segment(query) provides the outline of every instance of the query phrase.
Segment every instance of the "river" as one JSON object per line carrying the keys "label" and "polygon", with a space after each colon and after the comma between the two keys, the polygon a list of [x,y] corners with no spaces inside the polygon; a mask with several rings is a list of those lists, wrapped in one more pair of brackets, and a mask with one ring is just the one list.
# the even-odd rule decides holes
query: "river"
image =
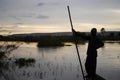
{"label": "river", "polygon": [[[57,47],[39,48],[36,47],[36,43],[23,43],[20,47],[13,51],[11,53],[8,57],[13,61],[8,62],[7,65],[9,66],[2,68],[0,75],[0,80],[39,80],[83,80],[81,70],[78,59],[75,46],[73,45],[75,44],[71,44],[72,46]],[[105,43],[105,45],[104,47],[99,49],[98,51],[97,66],[97,74],[101,75],[103,77],[107,80],[120,80],[120,43]],[[20,58],[31,58],[35,59],[35,63],[32,65],[19,67],[18,65],[14,64],[13,65],[14,59],[18,59]],[[78,46],[78,47],[80,54],[84,72],[85,75],[86,73],[84,68],[84,64],[86,59],[87,43],[86,43]]]}

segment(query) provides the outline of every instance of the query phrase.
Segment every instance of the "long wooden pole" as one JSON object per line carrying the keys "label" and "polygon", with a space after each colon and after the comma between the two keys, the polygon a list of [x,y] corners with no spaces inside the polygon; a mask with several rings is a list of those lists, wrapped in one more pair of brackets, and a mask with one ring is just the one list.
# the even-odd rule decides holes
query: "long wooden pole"
{"label": "long wooden pole", "polygon": [[[77,43],[78,43],[77,36],[76,38],[74,31],[73,33],[74,41],[77,53],[80,65],[82,73],[83,79],[84,80],[85,80],[84,72],[83,69],[81,60],[78,48]],[[68,5],[67,7],[69,16],[71,27],[72,32],[74,28],[73,27],[71,16],[70,9]]]}

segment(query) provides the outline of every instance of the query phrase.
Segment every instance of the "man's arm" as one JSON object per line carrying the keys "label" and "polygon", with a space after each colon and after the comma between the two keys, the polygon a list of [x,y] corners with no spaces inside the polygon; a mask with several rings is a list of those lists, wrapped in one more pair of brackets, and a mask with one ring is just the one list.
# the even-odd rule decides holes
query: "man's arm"
{"label": "man's arm", "polygon": [[80,37],[86,40],[89,40],[90,36],[86,36],[86,35],[80,32],[77,32],[73,29],[72,30],[74,35],[75,33],[75,36]]}
{"label": "man's arm", "polygon": [[97,49],[104,46],[104,42],[99,38],[97,38],[96,43],[96,49]]}

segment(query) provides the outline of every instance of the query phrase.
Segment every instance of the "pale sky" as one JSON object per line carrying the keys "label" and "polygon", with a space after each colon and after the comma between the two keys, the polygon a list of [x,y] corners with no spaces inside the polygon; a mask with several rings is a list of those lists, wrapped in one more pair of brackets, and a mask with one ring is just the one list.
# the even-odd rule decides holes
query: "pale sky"
{"label": "pale sky", "polygon": [[8,34],[13,33],[11,34],[18,33],[26,33],[51,32],[60,32],[71,31],[69,19],[67,9],[67,5],[69,5],[70,6],[71,14],[73,22],[74,28],[78,31],[90,31],[90,29],[94,27],[98,29],[99,32],[102,27],[103,27],[107,30],[105,31],[120,31],[120,0],[0,0],[0,33],[6,33]]}

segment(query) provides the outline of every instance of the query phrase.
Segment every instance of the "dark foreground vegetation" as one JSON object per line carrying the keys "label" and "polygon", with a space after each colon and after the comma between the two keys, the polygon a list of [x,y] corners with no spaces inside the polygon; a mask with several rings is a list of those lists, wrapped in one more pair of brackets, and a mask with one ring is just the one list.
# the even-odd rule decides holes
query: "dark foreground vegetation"
{"label": "dark foreground vegetation", "polygon": [[9,58],[9,56],[13,50],[17,49],[21,44],[22,43],[16,42],[11,42],[3,41],[5,42],[0,42],[0,73],[2,73],[2,69],[5,68],[3,69],[7,69],[9,64],[11,63],[19,66],[19,68],[24,67],[22,66],[27,66],[31,65],[35,63],[35,59],[31,58],[25,59],[27,58],[18,58],[20,59],[13,58]]}
{"label": "dark foreground vegetation", "polygon": [[30,66],[34,64],[35,63],[35,59],[31,58],[25,59],[27,58],[18,58],[20,59],[16,59],[15,62],[16,65],[20,67],[19,68],[26,66]]}

